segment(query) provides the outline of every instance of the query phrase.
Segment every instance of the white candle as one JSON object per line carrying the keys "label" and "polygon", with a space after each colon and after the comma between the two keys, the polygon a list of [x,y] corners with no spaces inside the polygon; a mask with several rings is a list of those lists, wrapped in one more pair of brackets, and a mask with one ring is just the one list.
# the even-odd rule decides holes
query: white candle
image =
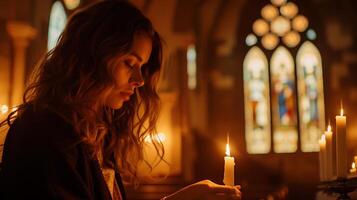
{"label": "white candle", "polygon": [[229,141],[229,137],[226,146],[226,155],[224,159],[225,160],[224,173],[224,177],[223,181],[225,185],[234,186],[234,167],[235,163],[234,161],[234,157],[231,157],[230,154]]}
{"label": "white candle", "polygon": [[347,176],[347,152],[346,147],[347,149],[346,142],[346,116],[343,116],[343,108],[341,108],[340,116],[336,116],[336,170],[337,178],[346,178]]}
{"label": "white candle", "polygon": [[332,179],[334,174],[335,162],[333,159],[333,143],[332,139],[333,137],[330,124],[328,127],[326,131],[325,130],[326,148],[326,178],[327,180],[331,180]]}
{"label": "white candle", "polygon": [[319,155],[319,161],[320,177],[320,181],[325,181],[326,179],[326,143],[325,136],[324,133],[321,137],[321,139],[319,141],[320,150]]}

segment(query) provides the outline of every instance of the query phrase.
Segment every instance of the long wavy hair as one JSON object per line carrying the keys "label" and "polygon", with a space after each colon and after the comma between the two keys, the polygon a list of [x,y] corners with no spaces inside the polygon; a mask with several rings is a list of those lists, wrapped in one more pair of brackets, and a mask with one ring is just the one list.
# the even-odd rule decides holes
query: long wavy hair
{"label": "long wavy hair", "polygon": [[[144,16],[138,9],[126,1],[113,0],[111,1],[102,1],[78,11],[71,16],[55,48],[46,54],[33,73],[30,83],[24,94],[23,103],[18,108],[17,113],[10,114],[7,120],[10,124],[13,119],[20,116],[22,112],[31,106],[48,108],[60,115],[73,126],[75,131],[79,134],[81,140],[90,150],[91,155],[95,157],[100,153],[103,157],[103,164],[114,168],[114,162],[116,162],[126,182],[138,182],[137,167],[138,162],[143,160],[143,147],[146,137],[153,137],[156,132],[155,126],[158,118],[159,98],[156,90],[162,59],[162,43],[159,35],[154,29],[149,19]],[[109,64],[112,59],[119,55],[123,55],[129,51],[133,43],[136,34],[146,34],[152,41],[152,51],[148,61],[142,68],[142,72],[145,84],[141,87],[137,88],[135,93],[120,109],[116,110],[105,107],[104,101],[114,87],[113,66]],[[156,142],[155,146],[158,154],[162,160],[164,154],[163,145]]]}

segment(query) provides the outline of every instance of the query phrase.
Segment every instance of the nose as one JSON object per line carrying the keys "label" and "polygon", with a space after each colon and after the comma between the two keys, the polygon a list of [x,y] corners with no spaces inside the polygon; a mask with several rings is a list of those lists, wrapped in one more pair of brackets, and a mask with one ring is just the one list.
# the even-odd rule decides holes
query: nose
{"label": "nose", "polygon": [[144,85],[144,80],[140,69],[135,69],[132,74],[131,78],[129,80],[130,84],[134,87],[137,88],[135,87],[140,87]]}

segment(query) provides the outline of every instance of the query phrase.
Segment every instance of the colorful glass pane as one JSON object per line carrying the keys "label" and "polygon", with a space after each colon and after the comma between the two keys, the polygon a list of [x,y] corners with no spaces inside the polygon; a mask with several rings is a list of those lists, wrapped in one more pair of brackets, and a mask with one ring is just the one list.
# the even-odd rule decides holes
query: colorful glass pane
{"label": "colorful glass pane", "polygon": [[244,77],[244,89],[245,111],[245,135],[248,153],[256,154],[269,153],[271,146],[271,135],[270,114],[269,91],[269,75],[267,58],[264,54],[258,47],[255,46],[250,49],[245,58],[243,63]]}
{"label": "colorful glass pane", "polygon": [[301,149],[304,152],[314,152],[319,151],[319,147],[318,140],[325,126],[324,109],[323,81],[322,70],[322,63],[320,53],[313,43],[306,41],[300,48],[298,51],[296,60],[297,66],[298,90],[300,131]]}
{"label": "colorful glass pane", "polygon": [[297,129],[297,116],[296,101],[295,76],[294,61],[291,55],[288,50],[284,47],[280,46],[275,51],[272,56],[270,66],[271,74],[272,100],[271,98],[272,106],[273,132],[273,137],[274,151],[278,153],[284,153],[295,152],[297,149],[298,136]]}

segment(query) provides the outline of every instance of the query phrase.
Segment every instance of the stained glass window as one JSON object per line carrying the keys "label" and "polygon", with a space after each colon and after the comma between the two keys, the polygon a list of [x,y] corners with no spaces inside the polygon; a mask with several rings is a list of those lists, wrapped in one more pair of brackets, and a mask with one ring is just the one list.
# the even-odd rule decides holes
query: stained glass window
{"label": "stained glass window", "polygon": [[[308,18],[303,15],[299,14],[299,9],[297,5],[287,0],[272,0],[268,4],[262,7],[260,16],[253,22],[251,32],[246,37],[246,45],[251,47],[247,53],[243,63],[244,77],[245,121],[245,128],[246,144],[248,153],[266,153],[270,151],[271,135],[273,139],[272,145],[275,153],[291,153],[297,151],[299,138],[301,146],[301,151],[306,152],[318,151],[318,140],[324,129],[325,122],[323,85],[322,60],[318,48],[311,42],[303,39],[314,40],[318,36],[310,26]],[[292,54],[291,48],[299,49],[296,54]],[[262,110],[258,105],[264,105]],[[256,46],[262,46],[261,50]],[[268,57],[265,55],[273,55]]]}
{"label": "stained glass window", "polygon": [[267,59],[262,50],[257,47],[252,47],[245,57],[243,65],[244,69],[244,81],[245,111],[245,122],[247,149],[248,153],[268,153],[271,147],[270,118],[269,91],[269,77],[268,64]]}
{"label": "stained glass window", "polygon": [[284,47],[281,46],[276,49],[271,58],[270,68],[271,72],[272,108],[273,136],[274,152],[280,153],[285,152],[295,152],[297,148],[298,135],[297,132],[297,111],[295,99],[296,99],[295,84],[295,68],[294,61],[291,55],[288,50]]}
{"label": "stained glass window", "polygon": [[298,89],[299,104],[300,122],[301,149],[303,152],[318,151],[319,149],[318,139],[321,134],[321,130],[323,130],[325,126],[324,115],[323,83],[322,76],[322,65],[320,53],[314,44],[308,41],[307,41],[299,48],[296,59],[297,67]]}
{"label": "stained glass window", "polygon": [[50,14],[49,24],[48,37],[47,47],[48,51],[49,51],[56,46],[57,42],[57,41],[65,26],[67,20],[67,16],[64,8],[61,2],[60,1],[56,1],[52,6]]}

